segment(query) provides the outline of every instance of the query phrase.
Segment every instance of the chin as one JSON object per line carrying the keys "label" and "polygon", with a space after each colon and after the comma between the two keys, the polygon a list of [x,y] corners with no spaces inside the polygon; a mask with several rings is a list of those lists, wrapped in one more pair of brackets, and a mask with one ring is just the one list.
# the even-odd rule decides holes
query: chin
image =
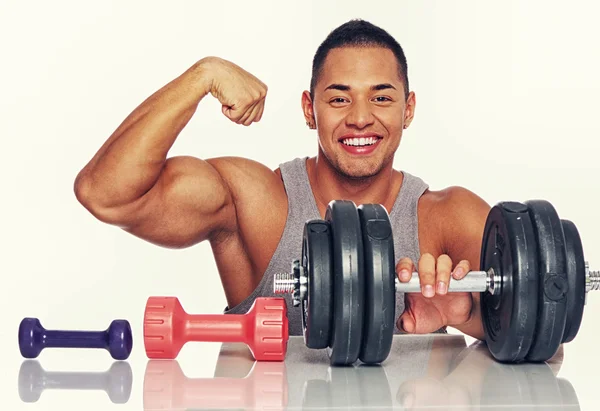
{"label": "chin", "polygon": [[339,173],[346,178],[351,179],[369,179],[379,174],[384,167],[384,163],[380,161],[349,160],[351,161],[343,161],[335,165],[334,166]]}
{"label": "chin", "polygon": [[347,179],[354,180],[362,180],[371,178],[377,176],[393,159],[393,155],[381,158],[381,156],[363,157],[364,158],[348,156],[343,153],[328,153],[321,149],[321,153],[330,165],[338,174]]}

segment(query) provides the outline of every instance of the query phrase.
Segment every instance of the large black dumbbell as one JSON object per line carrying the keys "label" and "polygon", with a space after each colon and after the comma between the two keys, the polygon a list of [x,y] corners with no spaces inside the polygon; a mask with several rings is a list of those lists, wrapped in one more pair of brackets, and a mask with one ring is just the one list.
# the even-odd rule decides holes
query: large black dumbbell
{"label": "large black dumbbell", "polygon": [[[503,362],[546,361],[556,353],[560,344],[574,340],[580,326],[587,292],[600,288],[600,272],[589,271],[577,229],[570,220],[561,220],[553,206],[545,200],[533,200],[525,203],[501,202],[492,207],[487,219],[481,246],[480,271],[472,271],[461,280],[451,280],[447,292],[479,292],[486,342],[494,358]],[[301,306],[305,343],[310,348],[327,348],[333,365],[351,364],[358,360],[367,363],[379,363],[386,359],[390,351],[394,325],[396,292],[421,292],[418,273],[414,273],[408,283],[400,283],[396,277],[392,229],[388,214],[383,206],[375,204],[356,206],[352,201],[332,201],[328,206],[325,220],[315,220],[305,223],[301,260],[293,261],[292,274],[275,275],[275,293],[294,293],[294,304]]]}

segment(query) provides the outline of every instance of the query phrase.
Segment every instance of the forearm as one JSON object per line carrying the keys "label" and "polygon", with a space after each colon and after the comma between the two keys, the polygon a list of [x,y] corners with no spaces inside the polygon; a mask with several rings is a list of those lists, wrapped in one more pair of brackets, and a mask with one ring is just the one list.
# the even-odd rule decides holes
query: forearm
{"label": "forearm", "polygon": [[140,197],[154,185],[160,174],[170,149],[181,131],[193,116],[200,101],[210,91],[210,76],[207,72],[206,64],[201,60],[175,79],[157,91],[136,108],[120,125],[78,175],[75,182],[75,191],[81,200],[99,207],[110,207],[129,203]]}
{"label": "forearm", "polygon": [[484,340],[485,338],[482,319],[480,303],[480,293],[472,293],[473,300],[471,312],[469,319],[465,323],[458,325],[452,326],[463,333],[479,340]]}

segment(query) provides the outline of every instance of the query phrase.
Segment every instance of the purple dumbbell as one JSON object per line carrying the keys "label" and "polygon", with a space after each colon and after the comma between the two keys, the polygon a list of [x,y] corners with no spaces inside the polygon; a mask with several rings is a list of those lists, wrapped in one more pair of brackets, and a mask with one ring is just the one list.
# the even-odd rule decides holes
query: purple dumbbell
{"label": "purple dumbbell", "polygon": [[78,331],[46,330],[37,318],[24,318],[21,322],[18,335],[20,352],[24,358],[36,358],[44,348],[99,348],[108,350],[113,358],[117,360],[124,360],[128,358],[132,350],[133,342],[132,332],[129,322],[125,320],[116,320],[112,321],[108,329],[104,331]]}

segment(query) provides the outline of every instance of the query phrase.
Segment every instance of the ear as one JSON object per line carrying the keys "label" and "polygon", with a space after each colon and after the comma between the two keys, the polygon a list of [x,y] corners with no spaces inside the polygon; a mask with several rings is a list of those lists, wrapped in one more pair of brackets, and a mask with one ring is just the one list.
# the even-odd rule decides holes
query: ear
{"label": "ear", "polygon": [[308,127],[312,129],[316,129],[316,121],[313,106],[313,102],[309,91],[305,90],[302,94],[301,103],[306,123]]}
{"label": "ear", "polygon": [[407,99],[405,108],[404,113],[404,127],[402,128],[408,128],[408,127],[412,121],[415,113],[416,101],[416,96],[414,92],[410,92]]}

